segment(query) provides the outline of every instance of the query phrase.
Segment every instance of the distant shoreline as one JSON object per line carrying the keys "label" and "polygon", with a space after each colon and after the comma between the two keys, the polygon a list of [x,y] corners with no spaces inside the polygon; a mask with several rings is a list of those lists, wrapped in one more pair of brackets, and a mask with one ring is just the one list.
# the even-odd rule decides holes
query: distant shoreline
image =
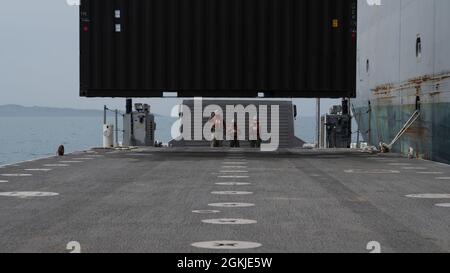
{"label": "distant shoreline", "polygon": [[35,117],[39,116],[44,117],[60,117],[81,116],[86,117],[90,116],[94,117],[97,116],[101,116],[104,112],[97,110],[89,110],[66,108],[42,107],[37,106],[29,107],[18,105],[14,105],[11,104],[7,105],[0,105],[0,117],[28,117],[30,116]]}

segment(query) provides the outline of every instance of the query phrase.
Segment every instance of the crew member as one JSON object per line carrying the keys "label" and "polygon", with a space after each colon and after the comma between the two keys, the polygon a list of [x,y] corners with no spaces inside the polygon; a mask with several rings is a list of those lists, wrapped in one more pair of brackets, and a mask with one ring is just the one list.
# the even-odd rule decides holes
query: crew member
{"label": "crew member", "polygon": [[220,147],[222,146],[223,132],[223,128],[225,127],[225,123],[222,119],[220,115],[218,110],[216,110],[216,111],[212,113],[210,119],[208,121],[212,123],[211,132],[212,134],[211,147]]}
{"label": "crew member", "polygon": [[238,148],[240,147],[240,143],[238,138],[239,134],[238,125],[236,120],[233,120],[232,123],[232,127],[233,125],[231,132],[232,130],[232,135],[233,139],[230,144],[230,147],[233,148]]}
{"label": "crew member", "polygon": [[252,133],[250,137],[253,138],[257,137],[255,138],[257,139],[250,139],[250,144],[252,148],[260,148],[261,146],[260,127],[259,121],[257,116],[254,116],[253,119],[252,126],[251,124]]}

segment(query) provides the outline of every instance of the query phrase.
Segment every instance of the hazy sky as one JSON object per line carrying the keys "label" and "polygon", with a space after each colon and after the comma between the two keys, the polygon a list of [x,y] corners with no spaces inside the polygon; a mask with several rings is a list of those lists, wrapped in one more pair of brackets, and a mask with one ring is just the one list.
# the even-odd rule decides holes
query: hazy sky
{"label": "hazy sky", "polygon": [[[79,49],[78,40],[78,8],[68,6],[65,0],[0,0],[0,104],[17,104],[29,106],[40,106],[67,107],[89,109],[101,109],[105,103],[110,107],[124,108],[124,99],[88,99],[79,97],[78,62]],[[158,99],[141,99],[138,101],[150,103],[154,112],[161,114],[169,115],[172,105],[177,104],[176,100]],[[315,100],[294,100],[303,116],[313,116],[315,112]],[[331,105],[340,102],[335,100],[323,100],[322,112],[326,112]]]}

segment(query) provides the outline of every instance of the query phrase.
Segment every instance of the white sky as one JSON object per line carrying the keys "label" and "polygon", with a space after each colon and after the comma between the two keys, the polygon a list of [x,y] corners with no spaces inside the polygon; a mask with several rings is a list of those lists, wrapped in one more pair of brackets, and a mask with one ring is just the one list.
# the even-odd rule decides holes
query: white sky
{"label": "white sky", "polygon": [[[39,106],[62,107],[89,109],[101,109],[105,103],[111,108],[123,109],[125,104],[124,99],[97,99],[79,98],[79,72],[78,57],[79,53],[78,36],[78,8],[68,6],[65,0],[0,0],[0,105],[7,104],[16,104],[28,106]],[[153,111],[159,114],[169,115],[172,107],[178,101],[163,99],[141,99],[137,101],[151,104]],[[315,100],[294,100],[300,110],[300,116],[315,116]],[[340,103],[340,100],[323,100],[322,107],[322,113],[327,112],[331,105]]]}

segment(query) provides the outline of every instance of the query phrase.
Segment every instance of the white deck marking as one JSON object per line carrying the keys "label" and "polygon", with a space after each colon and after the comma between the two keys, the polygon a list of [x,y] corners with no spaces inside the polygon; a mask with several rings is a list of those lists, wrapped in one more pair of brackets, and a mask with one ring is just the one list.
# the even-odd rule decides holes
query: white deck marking
{"label": "white deck marking", "polygon": [[423,174],[438,175],[443,174],[443,172],[417,172],[417,174]]}
{"label": "white deck marking", "polygon": [[345,173],[363,174],[397,174],[401,172],[397,170],[391,170],[373,169],[364,170],[362,169],[356,169],[352,170],[344,170]]}
{"label": "white deck marking", "polygon": [[48,192],[0,192],[0,196],[9,197],[27,198],[30,197],[48,197],[60,195],[58,193]]}
{"label": "white deck marking", "polygon": [[243,191],[215,191],[211,192],[211,194],[220,195],[249,195],[253,194],[253,192]]}
{"label": "white deck marking", "polygon": [[445,208],[450,208],[450,203],[439,203],[441,204],[437,204],[434,206]]}
{"label": "white deck marking", "polygon": [[228,178],[226,179],[231,178],[237,178],[235,179],[240,178],[249,178],[249,176],[218,176],[218,178]]}
{"label": "white deck marking", "polygon": [[250,203],[243,203],[231,202],[227,202],[225,203],[214,203],[208,204],[208,206],[215,207],[235,208],[242,207],[251,207],[255,206],[254,204]]}
{"label": "white deck marking", "polygon": [[450,199],[450,194],[432,194],[428,193],[426,194],[414,194],[408,195],[405,197],[411,198],[428,199]]}
{"label": "white deck marking", "polygon": [[93,160],[96,158],[90,158],[84,157],[86,158],[74,158],[74,160]]}
{"label": "white deck marking", "polygon": [[450,177],[436,177],[437,180],[450,180]]}
{"label": "white deck marking", "polygon": [[230,165],[243,165],[247,164],[247,162],[243,162],[229,161],[225,161],[227,162],[223,162],[223,164]]}
{"label": "white deck marking", "polygon": [[220,211],[218,210],[194,210],[191,212],[198,214],[213,214],[220,213]]}
{"label": "white deck marking", "polygon": [[409,166],[413,164],[408,163],[390,163],[387,165],[396,166]]}
{"label": "white deck marking", "polygon": [[13,174],[0,174],[0,176],[7,177],[30,177],[33,175],[31,174],[25,174],[19,173],[15,173]]}
{"label": "white deck marking", "polygon": [[25,169],[25,171],[37,172],[41,171],[42,172],[48,172],[52,170],[53,169],[43,168],[39,168],[35,169]]}
{"label": "white deck marking", "polygon": [[220,173],[248,173],[248,171],[246,170],[221,170]]}
{"label": "white deck marking", "polygon": [[251,249],[261,247],[262,245],[258,243],[253,242],[237,241],[228,241],[224,240],[222,241],[217,241],[203,242],[193,243],[192,246],[194,247],[208,249],[213,249],[217,250],[221,249],[226,250],[236,250]]}
{"label": "white deck marking", "polygon": [[429,168],[423,167],[404,167],[401,169],[408,170],[426,170]]}
{"label": "white deck marking", "polygon": [[8,183],[10,181],[4,180],[0,180],[0,183]]}
{"label": "white deck marking", "polygon": [[216,185],[227,186],[240,186],[251,185],[251,183],[237,182],[223,182],[219,183],[215,183]]}
{"label": "white deck marking", "polygon": [[67,167],[70,165],[66,164],[44,164],[45,167]]}
{"label": "white deck marking", "polygon": [[242,219],[227,218],[223,218],[221,219],[210,219],[202,220],[203,223],[213,224],[226,225],[239,225],[252,224],[256,224],[257,222],[256,220]]}

